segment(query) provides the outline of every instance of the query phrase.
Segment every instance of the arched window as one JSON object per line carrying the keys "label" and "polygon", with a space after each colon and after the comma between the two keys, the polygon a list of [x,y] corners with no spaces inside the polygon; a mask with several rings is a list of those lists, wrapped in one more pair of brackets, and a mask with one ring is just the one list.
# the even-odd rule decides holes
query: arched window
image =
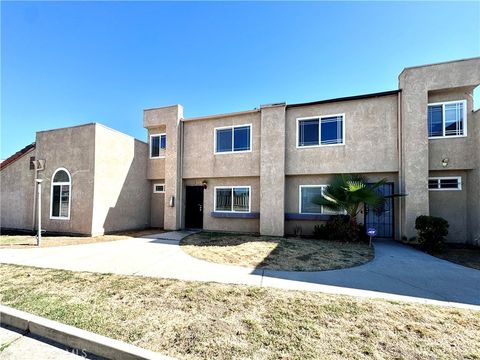
{"label": "arched window", "polygon": [[51,210],[50,219],[61,219],[68,220],[70,217],[71,184],[71,178],[68,170],[62,168],[58,168],[55,172],[52,179],[51,196]]}

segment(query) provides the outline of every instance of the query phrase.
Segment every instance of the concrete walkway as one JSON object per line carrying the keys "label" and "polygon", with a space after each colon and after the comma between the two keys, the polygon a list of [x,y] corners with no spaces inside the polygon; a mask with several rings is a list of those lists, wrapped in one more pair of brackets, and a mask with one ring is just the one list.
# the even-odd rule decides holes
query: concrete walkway
{"label": "concrete walkway", "polygon": [[458,265],[427,255],[412,248],[392,241],[375,241],[376,256],[373,261],[364,265],[348,269],[317,272],[295,272],[252,269],[235,266],[215,264],[193,258],[183,252],[178,245],[181,238],[187,235],[191,232],[171,232],[141,238],[92,244],[47,248],[15,249],[0,249],[0,263],[5,263],[79,271],[84,271],[158,277],[186,280],[252,285],[350,295],[356,296],[408,301],[472,308],[480,310],[480,271]]}

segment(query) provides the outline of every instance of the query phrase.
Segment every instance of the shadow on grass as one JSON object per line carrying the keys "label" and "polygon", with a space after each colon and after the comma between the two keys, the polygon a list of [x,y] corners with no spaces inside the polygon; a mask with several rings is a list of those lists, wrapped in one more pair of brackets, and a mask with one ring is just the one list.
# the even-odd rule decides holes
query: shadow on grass
{"label": "shadow on grass", "polygon": [[346,268],[366,263],[373,258],[373,250],[364,244],[299,238],[272,237],[244,234],[202,232],[183,239],[181,243],[183,250],[192,256],[212,262],[250,267],[267,270],[300,271],[319,271]]}

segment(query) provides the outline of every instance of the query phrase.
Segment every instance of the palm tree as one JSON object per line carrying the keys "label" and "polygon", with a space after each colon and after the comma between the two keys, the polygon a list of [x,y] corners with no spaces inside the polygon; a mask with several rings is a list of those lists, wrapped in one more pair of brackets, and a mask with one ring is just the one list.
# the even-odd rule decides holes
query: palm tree
{"label": "palm tree", "polygon": [[313,202],[318,205],[321,205],[333,211],[340,212],[345,211],[349,217],[351,226],[353,230],[358,231],[358,226],[356,218],[358,214],[362,209],[364,205],[368,205],[378,209],[382,208],[385,202],[385,198],[393,196],[384,196],[375,190],[386,183],[386,179],[381,179],[380,181],[373,183],[368,182],[367,178],[358,174],[340,174],[334,176],[330,183],[325,189],[322,195],[314,199]]}

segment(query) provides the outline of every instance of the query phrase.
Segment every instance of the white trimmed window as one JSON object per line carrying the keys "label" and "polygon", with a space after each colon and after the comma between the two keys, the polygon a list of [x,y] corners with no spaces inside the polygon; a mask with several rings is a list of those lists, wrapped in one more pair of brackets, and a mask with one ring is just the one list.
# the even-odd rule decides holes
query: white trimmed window
{"label": "white trimmed window", "polygon": [[221,186],[215,188],[214,206],[215,212],[250,212],[251,204],[251,186]]}
{"label": "white trimmed window", "polygon": [[58,168],[55,172],[52,178],[51,193],[50,219],[70,220],[71,191],[71,178],[68,170],[63,168]]}
{"label": "white trimmed window", "polygon": [[314,202],[319,196],[323,196],[325,189],[328,185],[300,185],[299,190],[299,213],[304,214],[342,214],[345,212],[338,212],[330,210],[326,206],[319,205]]}
{"label": "white trimmed window", "polygon": [[297,147],[314,147],[334,145],[344,145],[344,135],[345,131],[344,114],[338,114],[334,115],[306,118],[297,118]]}
{"label": "white trimmed window", "polygon": [[462,137],[467,135],[467,127],[466,104],[465,99],[460,101],[453,101],[428,104],[428,138],[441,138]]}
{"label": "white trimmed window", "polygon": [[247,124],[245,125],[232,126],[215,128],[214,131],[214,154],[230,153],[245,152],[250,152],[252,148],[252,139],[251,134],[252,124]]}
{"label": "white trimmed window", "polygon": [[161,133],[159,134],[154,134],[150,135],[150,158],[161,158],[165,157],[166,141],[166,135],[165,133]]}
{"label": "white trimmed window", "polygon": [[462,184],[461,177],[430,177],[429,179],[428,186],[429,190],[434,191],[447,191],[449,190],[454,191],[458,190],[457,191],[462,189]]}
{"label": "white trimmed window", "polygon": [[153,185],[153,192],[156,193],[164,193],[165,191],[165,185],[163,184],[157,183]]}

